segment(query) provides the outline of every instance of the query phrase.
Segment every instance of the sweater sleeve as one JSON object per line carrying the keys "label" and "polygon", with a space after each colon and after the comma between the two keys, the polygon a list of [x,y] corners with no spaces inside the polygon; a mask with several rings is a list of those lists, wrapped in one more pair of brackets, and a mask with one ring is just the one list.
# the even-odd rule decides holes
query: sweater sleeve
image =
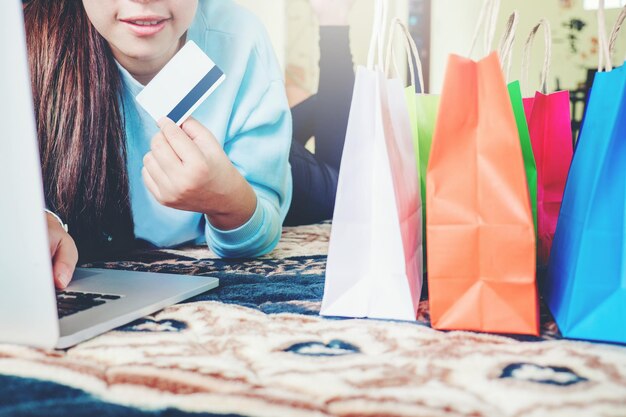
{"label": "sweater sleeve", "polygon": [[291,170],[288,161],[292,132],[292,122],[281,72],[264,29],[259,29],[262,34],[250,54],[237,98],[234,104],[233,113],[224,146],[225,151],[234,165],[254,189],[257,199],[256,209],[249,221],[237,229],[226,231],[217,229],[207,221],[205,231],[206,239],[210,248],[221,257],[236,258],[261,256],[271,251],[277,244],[281,236],[283,222],[291,202],[292,190]]}

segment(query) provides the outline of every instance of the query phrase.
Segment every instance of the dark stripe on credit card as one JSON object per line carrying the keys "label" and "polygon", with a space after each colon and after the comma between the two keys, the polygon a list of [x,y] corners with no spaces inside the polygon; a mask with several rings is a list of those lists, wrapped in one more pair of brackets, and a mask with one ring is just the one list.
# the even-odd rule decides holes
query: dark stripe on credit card
{"label": "dark stripe on credit card", "polygon": [[216,64],[198,83],[181,101],[168,115],[167,117],[177,124],[180,120],[189,110],[223,75],[222,71]]}

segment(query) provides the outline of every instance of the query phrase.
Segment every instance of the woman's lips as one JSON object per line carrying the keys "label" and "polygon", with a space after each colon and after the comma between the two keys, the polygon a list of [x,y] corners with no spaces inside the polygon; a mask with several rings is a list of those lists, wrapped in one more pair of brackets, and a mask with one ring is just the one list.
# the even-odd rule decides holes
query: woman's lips
{"label": "woman's lips", "polygon": [[157,18],[148,17],[150,18],[141,17],[143,18],[137,18],[125,19],[121,20],[134,34],[141,37],[148,36],[152,36],[158,33],[163,30],[166,24],[169,19]]}

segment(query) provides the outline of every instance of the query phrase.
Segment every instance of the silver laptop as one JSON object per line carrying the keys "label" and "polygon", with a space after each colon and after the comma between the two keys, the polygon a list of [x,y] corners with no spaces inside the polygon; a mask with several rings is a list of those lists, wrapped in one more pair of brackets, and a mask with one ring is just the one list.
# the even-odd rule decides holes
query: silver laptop
{"label": "silver laptop", "polygon": [[218,286],[216,278],[149,273],[88,269],[78,269],[66,291],[58,292],[54,288],[44,211],[44,199],[27,57],[21,0],[1,0],[0,6],[0,342],[22,344],[47,348],[65,348],[80,342]]}

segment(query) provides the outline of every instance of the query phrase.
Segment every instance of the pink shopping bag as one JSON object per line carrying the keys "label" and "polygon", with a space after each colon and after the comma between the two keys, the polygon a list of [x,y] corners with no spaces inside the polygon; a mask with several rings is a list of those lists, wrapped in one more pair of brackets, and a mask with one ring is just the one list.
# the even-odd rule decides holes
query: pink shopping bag
{"label": "pink shopping bag", "polygon": [[536,34],[540,28],[544,28],[546,40],[546,57],[541,78],[541,91],[536,92],[534,97],[524,98],[524,104],[533,151],[537,167],[537,225],[538,237],[537,248],[538,252],[537,261],[539,266],[547,265],[553,240],[570,165],[573,155],[570,103],[568,91],[560,91],[548,94],[547,81],[550,66],[551,50],[551,35],[549,23],[543,20],[532,29],[527,41],[524,52],[523,81],[527,84],[530,50]]}

